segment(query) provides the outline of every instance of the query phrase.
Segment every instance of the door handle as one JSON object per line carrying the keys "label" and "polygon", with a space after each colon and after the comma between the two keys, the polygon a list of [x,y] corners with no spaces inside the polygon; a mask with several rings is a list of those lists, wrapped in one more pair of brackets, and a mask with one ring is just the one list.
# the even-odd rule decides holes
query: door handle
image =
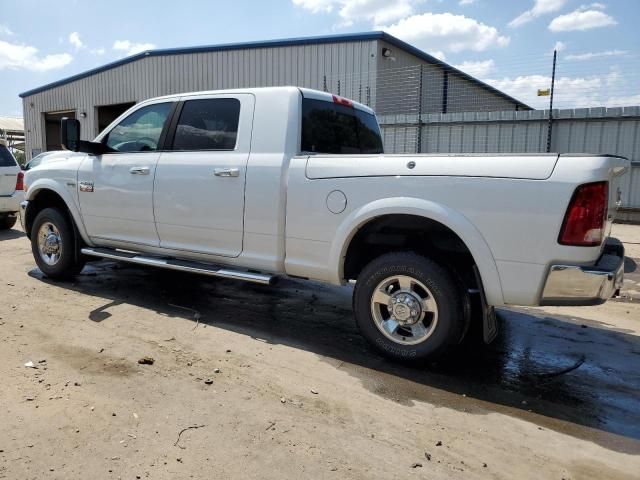
{"label": "door handle", "polygon": [[150,171],[149,167],[134,167],[130,168],[130,173],[136,175],[147,175],[151,172]]}
{"label": "door handle", "polygon": [[237,168],[217,168],[213,171],[216,176],[225,177],[238,177],[239,175],[239,169]]}

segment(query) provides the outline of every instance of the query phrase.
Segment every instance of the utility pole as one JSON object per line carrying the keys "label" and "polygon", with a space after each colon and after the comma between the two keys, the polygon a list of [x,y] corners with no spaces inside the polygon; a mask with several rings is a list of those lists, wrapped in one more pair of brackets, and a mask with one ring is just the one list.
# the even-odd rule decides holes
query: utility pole
{"label": "utility pole", "polygon": [[422,63],[419,68],[418,102],[417,121],[417,138],[416,147],[417,153],[422,153],[422,121],[423,99],[423,79],[424,75],[423,66]]}
{"label": "utility pole", "polygon": [[554,89],[556,70],[557,52],[554,48],[552,75],[550,97],[549,113],[548,122],[548,130],[546,152],[551,153],[552,132],[553,126],[553,109]]}

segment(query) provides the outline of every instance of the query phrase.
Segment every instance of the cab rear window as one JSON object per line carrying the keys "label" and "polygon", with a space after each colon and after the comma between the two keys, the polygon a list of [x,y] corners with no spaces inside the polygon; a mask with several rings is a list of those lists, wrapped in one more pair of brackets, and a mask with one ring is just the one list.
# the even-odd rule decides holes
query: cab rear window
{"label": "cab rear window", "polygon": [[302,124],[301,151],[307,153],[346,154],[374,154],[383,153],[383,146],[379,128],[375,116],[361,110],[331,102],[313,99],[303,98],[302,103]]}
{"label": "cab rear window", "polygon": [[17,163],[12,155],[6,146],[0,144],[0,167],[16,167]]}

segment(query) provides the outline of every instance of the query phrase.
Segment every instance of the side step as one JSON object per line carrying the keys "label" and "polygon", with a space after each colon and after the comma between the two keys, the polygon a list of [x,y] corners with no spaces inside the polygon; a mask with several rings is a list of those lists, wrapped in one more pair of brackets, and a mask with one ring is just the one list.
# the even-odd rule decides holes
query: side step
{"label": "side step", "polygon": [[247,281],[267,285],[272,285],[276,277],[272,275],[256,273],[238,270],[232,270],[198,262],[173,259],[167,259],[159,257],[151,257],[140,255],[136,253],[104,248],[82,248],[81,253],[85,255],[117,260],[125,262],[187,272],[196,273],[205,275]]}

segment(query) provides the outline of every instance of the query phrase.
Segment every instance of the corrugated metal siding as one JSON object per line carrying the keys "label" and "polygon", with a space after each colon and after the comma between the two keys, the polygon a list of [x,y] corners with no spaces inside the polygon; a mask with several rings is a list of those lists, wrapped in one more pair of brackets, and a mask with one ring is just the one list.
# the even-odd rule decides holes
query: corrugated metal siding
{"label": "corrugated metal siding", "polygon": [[[548,120],[548,111],[532,111],[472,112],[422,115],[422,153],[538,153],[546,151]],[[551,151],[559,153],[580,153],[621,155],[635,162],[631,172],[625,176],[623,206],[640,209],[640,107],[618,108],[567,109],[554,111],[554,119]],[[404,153],[417,152],[415,137],[417,118],[406,118],[399,116],[388,115],[379,117],[382,128],[386,151],[390,153]]]}
{"label": "corrugated metal siding", "polygon": [[[295,85],[330,91],[370,105],[380,113],[413,114],[443,111],[444,66],[430,63],[383,40],[368,40],[257,47],[205,52],[168,54],[145,57],[34,94],[23,99],[28,159],[33,149],[45,148],[44,112],[72,110],[81,122],[83,139],[90,139],[99,133],[96,107],[115,104],[135,102],[162,95],[191,91],[262,86]],[[500,96],[452,73],[449,77],[448,111],[511,108],[513,104]],[[413,132],[408,132],[403,142],[417,144],[418,131],[415,127]],[[381,53],[382,47],[391,48],[395,60],[383,59]],[[476,108],[473,102],[464,103],[472,98],[477,99],[480,106]],[[86,119],[79,118],[80,112],[86,112]],[[397,146],[408,151],[412,148]]]}
{"label": "corrugated metal siding", "polygon": [[[447,113],[451,113],[477,111],[492,111],[515,110],[515,105],[507,100],[470,82],[469,81],[454,74],[449,74],[448,83],[447,108]],[[436,112],[442,110],[433,110]]]}
{"label": "corrugated metal siding", "polygon": [[[427,62],[384,41],[379,41],[378,70],[378,91],[376,110],[378,114],[442,113],[443,109],[444,83],[445,72],[442,67]],[[446,105],[446,112],[490,111],[515,110],[514,103],[452,72],[449,72]],[[391,49],[393,59],[383,57],[381,53],[382,47]],[[419,80],[422,74],[422,93],[421,98]]]}
{"label": "corrugated metal siding", "polygon": [[23,98],[23,106],[27,141],[26,154],[30,158],[32,149],[44,148],[44,112],[72,110],[78,115],[86,111],[87,117],[81,120],[83,139],[92,139],[97,133],[97,106],[140,101],[157,96],[192,91],[262,86],[295,85],[323,90],[324,76],[331,80],[340,81],[342,95],[357,99],[369,88],[369,94],[375,99],[375,75],[370,74],[376,70],[377,40],[338,43],[259,48],[148,57],[63,85]]}

